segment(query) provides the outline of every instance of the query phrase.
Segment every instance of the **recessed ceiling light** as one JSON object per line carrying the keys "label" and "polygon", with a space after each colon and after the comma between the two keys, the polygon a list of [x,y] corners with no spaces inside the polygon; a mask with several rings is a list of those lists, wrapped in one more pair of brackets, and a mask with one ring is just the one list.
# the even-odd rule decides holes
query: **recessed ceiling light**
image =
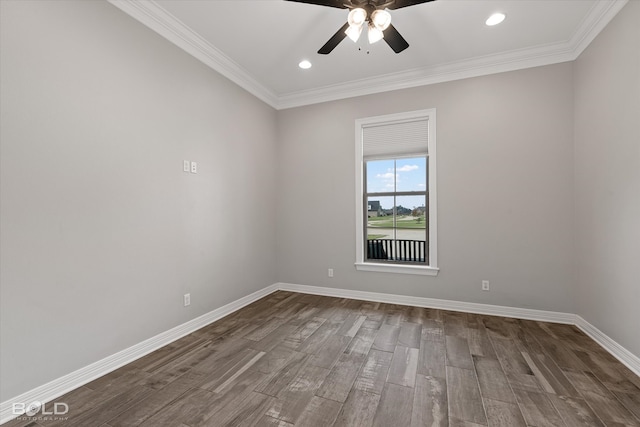
{"label": "recessed ceiling light", "polygon": [[303,60],[298,64],[301,69],[307,69],[311,68],[312,64],[307,60]]}
{"label": "recessed ceiling light", "polygon": [[488,26],[494,26],[499,24],[505,20],[506,16],[504,13],[493,13],[484,23]]}

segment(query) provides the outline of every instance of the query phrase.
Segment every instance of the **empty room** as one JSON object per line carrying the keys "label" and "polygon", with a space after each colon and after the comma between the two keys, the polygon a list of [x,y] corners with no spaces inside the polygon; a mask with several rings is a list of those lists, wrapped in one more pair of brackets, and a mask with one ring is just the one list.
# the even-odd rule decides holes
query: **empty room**
{"label": "empty room", "polygon": [[132,426],[458,426],[640,426],[640,71],[640,0],[0,0],[0,423],[7,427]]}

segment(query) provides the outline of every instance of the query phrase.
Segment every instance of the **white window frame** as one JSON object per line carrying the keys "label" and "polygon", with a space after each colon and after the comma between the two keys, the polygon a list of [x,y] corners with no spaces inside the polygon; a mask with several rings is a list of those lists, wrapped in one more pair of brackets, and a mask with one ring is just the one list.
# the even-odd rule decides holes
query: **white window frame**
{"label": "white window frame", "polygon": [[[436,108],[401,113],[357,119],[355,123],[355,139],[356,163],[355,167],[356,177],[355,195],[356,207],[356,259],[355,266],[358,271],[366,271],[436,276],[439,270],[437,260],[437,199],[436,170],[437,166],[436,155]],[[414,265],[385,263],[365,262],[364,222],[366,214],[364,210],[364,179],[363,172],[364,168],[363,149],[363,128],[373,125],[387,124],[416,119],[428,119],[428,191],[429,221],[428,225],[429,241],[429,260],[428,265]]]}

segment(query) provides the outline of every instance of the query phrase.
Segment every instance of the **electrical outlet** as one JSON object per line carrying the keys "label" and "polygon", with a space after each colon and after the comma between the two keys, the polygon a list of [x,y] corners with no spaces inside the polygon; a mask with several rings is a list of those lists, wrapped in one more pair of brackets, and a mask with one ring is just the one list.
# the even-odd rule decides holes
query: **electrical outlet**
{"label": "electrical outlet", "polygon": [[488,280],[482,280],[482,290],[485,291],[489,291],[490,289],[490,284]]}
{"label": "electrical outlet", "polygon": [[197,163],[192,161],[191,164],[191,173],[196,174],[197,172]]}
{"label": "electrical outlet", "polygon": [[183,163],[183,171],[186,172],[190,172],[190,161],[186,160],[184,160]]}
{"label": "electrical outlet", "polygon": [[332,278],[333,276],[334,278],[334,270],[331,268],[329,268],[328,271],[328,277]]}
{"label": "electrical outlet", "polygon": [[183,298],[183,302],[185,307],[190,305],[190,293],[186,293],[188,294],[184,294]]}

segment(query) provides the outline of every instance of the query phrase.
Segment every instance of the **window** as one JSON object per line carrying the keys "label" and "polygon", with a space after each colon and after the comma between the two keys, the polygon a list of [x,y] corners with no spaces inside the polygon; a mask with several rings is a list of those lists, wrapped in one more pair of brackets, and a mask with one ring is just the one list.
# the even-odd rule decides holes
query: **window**
{"label": "window", "polygon": [[360,270],[429,275],[437,275],[436,228],[435,109],[356,120],[356,239],[356,268]]}

